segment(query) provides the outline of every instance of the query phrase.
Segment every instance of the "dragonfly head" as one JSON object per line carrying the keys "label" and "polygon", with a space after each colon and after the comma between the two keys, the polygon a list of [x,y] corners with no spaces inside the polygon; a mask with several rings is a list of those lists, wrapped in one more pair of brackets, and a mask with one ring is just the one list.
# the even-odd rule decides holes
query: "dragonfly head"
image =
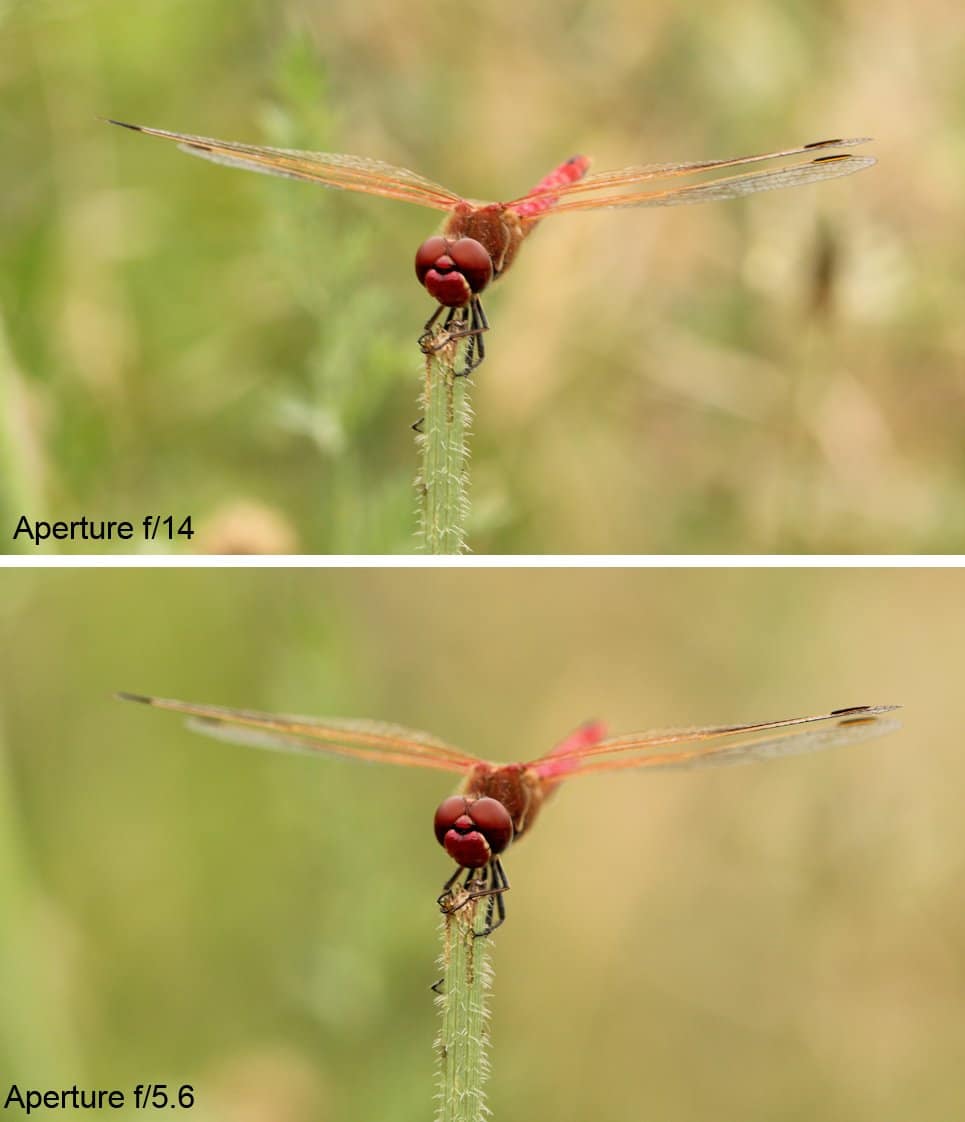
{"label": "dragonfly head", "polygon": [[458,795],[445,799],[437,809],[434,822],[435,833],[438,841],[462,868],[481,868],[488,864],[491,859],[505,850],[513,839],[513,825],[511,816],[502,803],[491,797],[474,798]]}
{"label": "dragonfly head", "polygon": [[474,239],[466,237],[451,239],[437,234],[423,242],[416,253],[415,266],[418,279],[437,302],[445,307],[462,307],[487,287],[493,276],[492,259],[483,245]]}

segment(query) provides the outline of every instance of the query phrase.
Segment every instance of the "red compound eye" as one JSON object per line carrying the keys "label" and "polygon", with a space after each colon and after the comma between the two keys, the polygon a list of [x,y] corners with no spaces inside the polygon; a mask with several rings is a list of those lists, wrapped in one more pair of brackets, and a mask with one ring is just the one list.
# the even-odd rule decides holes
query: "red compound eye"
{"label": "red compound eye", "polygon": [[490,284],[493,271],[491,259],[483,245],[474,239],[466,238],[451,240],[440,235],[428,239],[420,246],[415,259],[415,268],[418,279],[437,301],[447,307],[462,307]]}
{"label": "red compound eye", "polygon": [[472,868],[482,867],[509,845],[513,836],[512,820],[507,810],[498,800],[488,797],[477,799],[454,796],[444,801],[436,811],[434,826],[437,839],[453,859],[463,867]]}
{"label": "red compound eye", "polygon": [[422,243],[417,252],[415,260],[415,268],[419,281],[424,284],[427,273],[436,266],[437,260],[448,253],[448,240],[441,236],[434,236]]}
{"label": "red compound eye", "polygon": [[466,279],[473,293],[477,294],[483,291],[491,281],[493,271],[491,258],[481,243],[471,238],[461,238],[450,244],[448,252],[458,270]]}
{"label": "red compound eye", "polygon": [[467,800],[462,796],[452,796],[441,803],[435,814],[434,824],[435,834],[440,845],[444,845],[447,832],[452,828],[458,819],[466,814]]}
{"label": "red compound eye", "polygon": [[505,850],[513,838],[513,826],[511,817],[503,804],[494,798],[484,797],[473,802],[468,809],[468,814],[475,826],[488,842],[493,854],[498,854]]}

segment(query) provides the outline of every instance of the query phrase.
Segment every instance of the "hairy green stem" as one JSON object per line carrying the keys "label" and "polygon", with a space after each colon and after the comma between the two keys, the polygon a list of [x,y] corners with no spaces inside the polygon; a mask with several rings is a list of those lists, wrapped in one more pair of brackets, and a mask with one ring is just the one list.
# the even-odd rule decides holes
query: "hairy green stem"
{"label": "hairy green stem", "polygon": [[490,941],[488,937],[476,938],[475,933],[478,900],[472,900],[456,911],[443,916],[442,982],[437,1002],[442,1015],[442,1026],[437,1040],[438,1062],[438,1105],[437,1122],[481,1122],[489,1112],[485,1104],[483,1086],[489,1072],[488,1050],[489,1034],[487,999],[491,989],[492,971],[488,956]]}
{"label": "hairy green stem", "polygon": [[424,551],[433,554],[457,554],[466,551],[465,529],[469,511],[468,486],[468,440],[471,411],[468,400],[470,378],[455,374],[456,357],[460,347],[453,342],[436,351],[426,354],[426,375],[421,404],[424,411],[422,430],[417,439],[422,455],[421,472],[417,484],[420,500],[420,520]]}

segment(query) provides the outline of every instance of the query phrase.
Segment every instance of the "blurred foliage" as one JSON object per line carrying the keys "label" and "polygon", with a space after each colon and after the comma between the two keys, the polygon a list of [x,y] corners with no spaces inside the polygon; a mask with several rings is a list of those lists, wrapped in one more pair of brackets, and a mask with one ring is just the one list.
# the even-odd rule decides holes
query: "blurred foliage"
{"label": "blurred foliage", "polygon": [[433,3],[366,3],[11,0],[0,6],[0,108],[7,156],[0,203],[0,515],[6,528],[20,512],[51,518],[193,514],[201,534],[187,548],[207,551],[406,552],[414,548],[413,437],[421,365],[414,341],[431,306],[412,276],[411,256],[438,216],[405,205],[236,172],[184,158],[169,145],[101,125],[98,114],[231,139],[368,154],[413,168],[478,198],[518,194],[573,150],[591,153],[596,167],[733,155],[842,134],[873,134],[880,166],[851,179],[732,203],[662,212],[604,212],[546,221],[488,303],[494,332],[475,395],[473,548],[478,552],[962,551],[965,547],[965,457],[962,453],[965,228],[965,16],[955,0],[872,3],[868,0],[731,0],[711,7],[623,0],[492,3],[475,15],[444,13]]}
{"label": "blurred foliage", "polygon": [[232,1122],[428,1119],[431,1110],[438,938],[435,898],[450,866],[431,834],[431,811],[450,790],[449,776],[258,752],[193,736],[172,716],[114,702],[116,688],[268,710],[391,719],[431,731],[479,755],[505,760],[536,756],[585,718],[605,717],[614,731],[783,717],[860,703],[903,702],[905,729],[884,739],[803,759],[686,774],[601,776],[565,783],[532,835],[508,854],[509,920],[496,936],[492,1102],[496,1119],[703,1122],[708,1119],[892,1122],[963,1117],[965,938],[959,889],[965,864],[962,666],[965,578],[962,572],[790,570],[765,571],[236,571],[6,571],[0,610],[0,1071],[23,1084],[130,1086],[150,1080],[197,1086],[196,1118]]}

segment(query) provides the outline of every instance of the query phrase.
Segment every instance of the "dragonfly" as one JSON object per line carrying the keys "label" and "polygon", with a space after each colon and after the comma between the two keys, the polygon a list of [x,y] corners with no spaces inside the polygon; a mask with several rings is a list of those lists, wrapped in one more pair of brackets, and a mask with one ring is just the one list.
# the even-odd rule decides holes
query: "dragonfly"
{"label": "dragonfly", "polygon": [[900,726],[892,714],[896,705],[855,706],[820,715],[748,724],[631,733],[610,737],[599,720],[584,724],[543,755],[524,763],[494,763],[464,752],[425,732],[368,720],[286,716],[120,692],[118,698],[182,714],[192,730],[226,741],[288,752],[325,755],[461,774],[460,789],[437,806],[433,823],[436,839],[456,865],[436,902],[449,915],[476,900],[486,899],[483,921],[473,934],[489,935],[506,920],[505,893],[511,888],[500,858],[510,845],[529,833],[544,803],[562,782],[599,773],[632,769],[683,770],[749,763],[853,743],[890,732]]}
{"label": "dragonfly", "polygon": [[[851,174],[877,163],[874,157],[827,151],[866,144],[871,138],[830,139],[772,152],[721,160],[641,165],[589,175],[590,159],[581,155],[571,157],[543,178],[527,193],[503,203],[471,200],[408,169],[360,156],[257,146],[186,134],[109,119],[108,123],[175,142],[184,152],[224,165],[412,203],[447,214],[440,231],[424,241],[415,254],[415,276],[438,305],[425,324],[418,342],[427,355],[461,339],[466,341],[464,376],[473,372],[485,358],[485,334],[490,326],[479,296],[511,266],[523,241],[542,220],[550,216],[602,208],[670,206],[736,198],[761,191],[797,186]],[[718,175],[706,181],[673,185],[678,178],[803,156],[809,157],[782,167]],[[663,179],[672,185],[655,186]]]}

